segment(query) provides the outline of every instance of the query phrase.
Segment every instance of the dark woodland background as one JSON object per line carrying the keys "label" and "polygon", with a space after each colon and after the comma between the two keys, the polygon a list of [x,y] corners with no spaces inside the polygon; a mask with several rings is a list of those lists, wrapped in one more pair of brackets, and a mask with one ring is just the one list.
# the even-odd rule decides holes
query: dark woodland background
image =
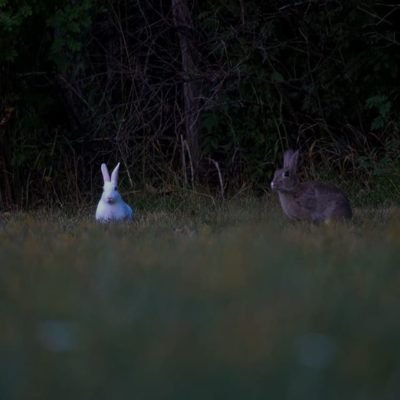
{"label": "dark woodland background", "polygon": [[120,160],[123,166],[121,187],[127,195],[141,189],[162,193],[179,188],[201,186],[213,193],[227,194],[246,189],[263,190],[280,160],[282,151],[289,146],[301,148],[306,174],[315,177],[324,176],[364,190],[375,190],[380,181],[395,187],[399,181],[400,159],[399,113],[400,5],[393,2],[366,1],[164,0],[0,0],[0,210],[47,205],[85,204],[98,198],[101,181],[99,164],[105,160],[112,165]]}

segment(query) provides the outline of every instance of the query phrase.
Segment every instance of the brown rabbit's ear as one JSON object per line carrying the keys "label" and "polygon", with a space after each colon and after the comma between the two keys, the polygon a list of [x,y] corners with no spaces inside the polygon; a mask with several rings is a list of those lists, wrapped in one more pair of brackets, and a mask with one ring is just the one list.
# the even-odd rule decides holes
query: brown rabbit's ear
{"label": "brown rabbit's ear", "polygon": [[291,149],[289,149],[284,153],[283,158],[283,162],[284,160],[283,167],[286,168],[291,168],[292,158],[293,154],[293,150]]}
{"label": "brown rabbit's ear", "polygon": [[299,154],[299,150],[296,150],[291,156],[289,167],[293,172],[296,172],[297,168]]}

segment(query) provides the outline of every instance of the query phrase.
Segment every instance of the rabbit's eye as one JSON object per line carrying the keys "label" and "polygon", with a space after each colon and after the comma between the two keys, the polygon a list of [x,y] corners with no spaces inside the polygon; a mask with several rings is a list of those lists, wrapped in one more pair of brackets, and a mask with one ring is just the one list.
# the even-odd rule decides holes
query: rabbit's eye
{"label": "rabbit's eye", "polygon": [[117,186],[116,187],[115,185],[114,190],[117,191]]}
{"label": "rabbit's eye", "polygon": [[285,171],[284,173],[284,177],[289,177],[289,171]]}

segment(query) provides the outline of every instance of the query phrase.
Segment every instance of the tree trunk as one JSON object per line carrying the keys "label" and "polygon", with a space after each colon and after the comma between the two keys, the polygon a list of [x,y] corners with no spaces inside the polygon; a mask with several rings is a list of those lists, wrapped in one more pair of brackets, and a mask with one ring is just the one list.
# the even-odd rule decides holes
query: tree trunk
{"label": "tree trunk", "polygon": [[9,178],[8,162],[6,148],[6,128],[12,115],[13,109],[12,107],[6,107],[5,110],[4,117],[0,121],[0,210],[7,210],[13,208],[13,199],[12,190]]}
{"label": "tree trunk", "polygon": [[[195,61],[195,46],[193,36],[195,30],[189,6],[195,0],[172,0],[172,8],[174,21],[174,25],[177,31],[181,55],[183,88],[185,139],[189,153],[189,157],[191,161],[192,179],[195,179],[197,175],[200,157],[199,132],[200,126],[199,122],[200,112],[200,91],[199,86],[196,82],[197,68]],[[186,151],[183,147],[182,151]]]}

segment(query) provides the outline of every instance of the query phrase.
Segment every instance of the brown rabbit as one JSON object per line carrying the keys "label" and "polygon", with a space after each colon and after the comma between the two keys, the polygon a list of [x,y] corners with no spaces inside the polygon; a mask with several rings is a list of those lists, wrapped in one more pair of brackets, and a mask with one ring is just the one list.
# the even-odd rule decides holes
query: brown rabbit
{"label": "brown rabbit", "polygon": [[350,203],[343,191],[334,185],[315,181],[301,183],[298,178],[297,171],[297,165],[299,152],[289,149],[284,154],[284,164],[283,168],[275,171],[273,179],[271,183],[271,188],[278,192],[280,203],[284,213],[291,219],[298,220],[306,220],[314,222],[328,222],[332,220],[350,220],[352,217],[352,211]]}

